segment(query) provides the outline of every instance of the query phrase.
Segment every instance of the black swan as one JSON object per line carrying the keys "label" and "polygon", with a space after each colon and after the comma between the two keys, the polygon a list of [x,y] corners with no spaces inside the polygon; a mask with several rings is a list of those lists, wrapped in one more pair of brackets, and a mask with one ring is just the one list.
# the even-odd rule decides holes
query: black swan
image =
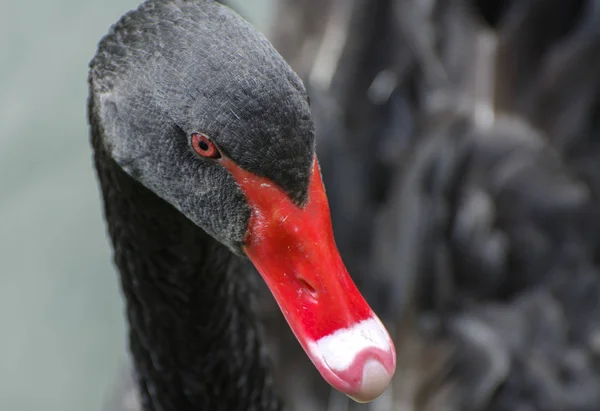
{"label": "black swan", "polygon": [[89,118],[94,159],[104,204],[105,216],[126,301],[130,346],[144,410],[272,410],[280,408],[250,306],[251,291],[243,257],[248,257],[263,277],[302,347],[325,379],[336,388],[358,401],[371,401],[383,392],[395,372],[395,351],[389,335],[350,279],[334,242],[327,201],[316,156],[314,134],[308,98],[302,82],[263,36],[228,8],[210,0],[148,0],[122,18],[101,41],[90,66]]}

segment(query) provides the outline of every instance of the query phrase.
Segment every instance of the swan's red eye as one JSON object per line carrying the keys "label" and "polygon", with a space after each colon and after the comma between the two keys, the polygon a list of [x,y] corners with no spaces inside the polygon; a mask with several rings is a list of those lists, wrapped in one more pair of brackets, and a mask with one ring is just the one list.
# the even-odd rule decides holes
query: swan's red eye
{"label": "swan's red eye", "polygon": [[206,136],[195,132],[192,136],[191,142],[192,146],[196,153],[203,157],[212,158],[220,158],[220,152],[212,141]]}

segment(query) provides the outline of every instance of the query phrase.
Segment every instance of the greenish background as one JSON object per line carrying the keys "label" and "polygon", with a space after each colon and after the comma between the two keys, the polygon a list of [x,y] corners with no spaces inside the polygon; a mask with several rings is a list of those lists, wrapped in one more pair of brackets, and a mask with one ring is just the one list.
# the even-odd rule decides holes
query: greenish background
{"label": "greenish background", "polygon": [[[100,411],[126,358],[122,301],[107,242],[95,177],[92,169],[86,119],[87,67],[99,40],[122,14],[138,5],[141,1],[125,0],[53,0],[11,1],[1,0],[0,5],[0,411]],[[273,9],[270,0],[239,0],[234,2],[245,16],[263,30]]]}

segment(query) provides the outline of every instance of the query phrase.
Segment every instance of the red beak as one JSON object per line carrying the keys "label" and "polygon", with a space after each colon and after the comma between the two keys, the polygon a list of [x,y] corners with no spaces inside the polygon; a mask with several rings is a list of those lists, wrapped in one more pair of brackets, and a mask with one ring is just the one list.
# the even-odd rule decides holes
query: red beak
{"label": "red beak", "polygon": [[247,237],[244,250],[266,282],[296,337],[325,380],[333,386],[359,402],[368,402],[379,396],[386,388],[395,372],[396,362],[395,348],[388,332],[366,302],[347,273],[334,241],[327,198],[324,189],[318,164],[315,156],[309,189],[307,203],[302,207],[297,206],[281,189],[268,179],[247,172],[225,157],[222,163],[232,174],[243,191],[252,210]]}

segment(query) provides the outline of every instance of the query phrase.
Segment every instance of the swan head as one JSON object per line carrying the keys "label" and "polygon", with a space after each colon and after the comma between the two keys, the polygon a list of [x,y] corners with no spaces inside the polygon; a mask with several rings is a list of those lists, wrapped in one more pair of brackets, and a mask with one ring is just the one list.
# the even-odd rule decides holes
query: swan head
{"label": "swan head", "polygon": [[185,2],[149,0],[120,20],[100,43],[97,54],[91,62],[90,79],[92,115],[101,129],[102,146],[122,169],[235,253],[249,258],[264,278],[300,343],[323,376],[330,384],[359,401],[370,401],[382,393],[394,373],[396,363],[394,346],[386,330],[353,284],[335,246],[327,201],[315,153],[315,138],[308,97],[302,82],[266,39],[229,8],[210,1]]}

